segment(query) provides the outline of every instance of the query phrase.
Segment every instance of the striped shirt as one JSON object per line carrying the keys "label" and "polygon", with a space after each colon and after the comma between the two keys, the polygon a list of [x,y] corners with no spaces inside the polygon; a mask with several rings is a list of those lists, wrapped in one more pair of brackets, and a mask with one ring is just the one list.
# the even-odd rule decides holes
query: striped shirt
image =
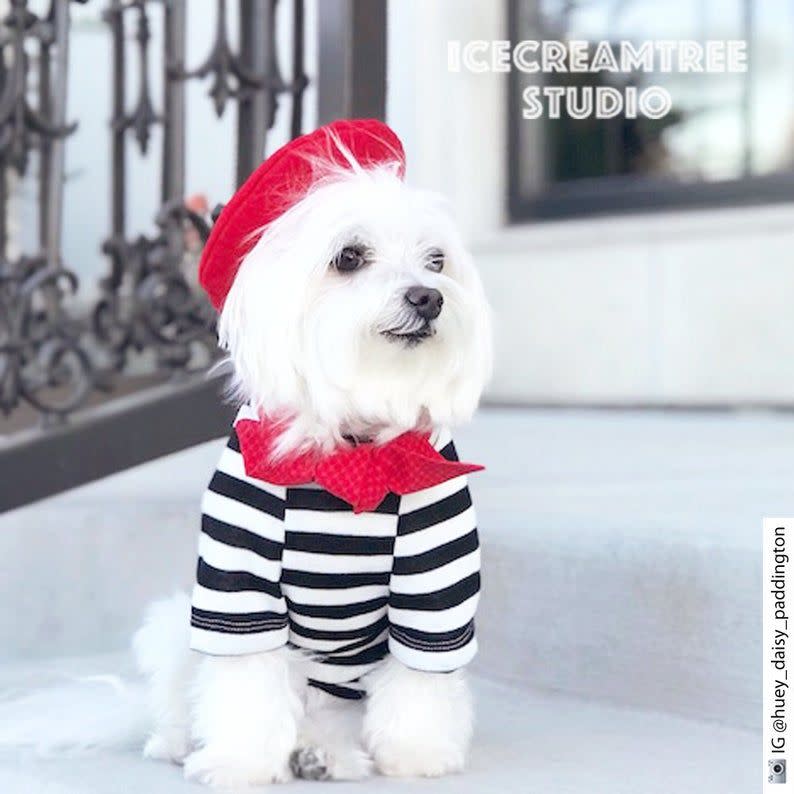
{"label": "striped shirt", "polygon": [[[288,645],[307,651],[309,683],[335,695],[356,699],[364,694],[356,683],[390,653],[411,669],[448,672],[467,664],[475,654],[474,617],[479,597],[480,557],[475,515],[465,475],[402,497],[390,493],[374,511],[354,514],[350,505],[315,484],[292,487],[277,486],[247,476],[234,430],[203,499],[197,577],[192,599],[191,648],[211,655],[236,655],[262,652]],[[439,431],[432,443],[447,460],[458,460],[449,432]]]}

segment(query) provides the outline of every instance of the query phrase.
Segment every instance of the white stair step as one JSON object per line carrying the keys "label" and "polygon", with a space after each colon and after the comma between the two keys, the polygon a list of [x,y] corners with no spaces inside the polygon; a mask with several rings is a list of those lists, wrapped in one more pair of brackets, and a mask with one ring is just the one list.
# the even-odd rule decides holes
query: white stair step
{"label": "white stair step", "polygon": [[[757,734],[657,713],[630,710],[512,687],[475,678],[478,720],[469,769],[462,775],[435,780],[407,781],[376,778],[360,783],[295,782],[288,789],[295,794],[403,794],[408,791],[432,794],[460,794],[553,792],[557,794],[591,794],[598,791],[613,794],[745,794],[758,788],[762,773]],[[184,781],[177,766],[141,759],[138,746],[114,751],[97,751],[72,758],[51,754],[43,759],[30,752],[0,752],[0,790],[9,794],[128,794],[141,791],[150,794],[175,794],[203,789]],[[22,689],[34,689],[56,669],[68,672],[110,670],[108,659],[68,660],[62,665],[48,664],[49,673],[36,682],[35,668],[17,672]],[[15,675],[0,668],[0,685],[8,686]]]}
{"label": "white stair step", "polygon": [[791,508],[791,461],[794,457],[794,417],[786,414],[675,413],[606,411],[503,411],[489,413],[486,421],[459,434],[462,455],[489,463],[488,473],[475,482],[485,558],[484,598],[478,627],[483,649],[478,665],[503,679],[643,708],[654,708],[757,730],[760,710],[760,531],[762,515],[788,514]]}

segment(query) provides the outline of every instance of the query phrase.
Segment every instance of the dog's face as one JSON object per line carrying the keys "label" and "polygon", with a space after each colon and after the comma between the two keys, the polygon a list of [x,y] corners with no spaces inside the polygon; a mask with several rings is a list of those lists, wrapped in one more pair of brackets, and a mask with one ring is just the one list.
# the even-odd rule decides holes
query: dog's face
{"label": "dog's face", "polygon": [[490,323],[480,280],[443,203],[434,195],[410,189],[389,168],[344,173],[325,180],[266,230],[241,265],[221,315],[220,340],[230,350],[240,394],[268,413],[286,412],[295,418],[294,432],[286,437],[288,444],[304,439],[331,444],[347,434],[385,438],[415,427],[459,423],[472,415],[490,370]]}

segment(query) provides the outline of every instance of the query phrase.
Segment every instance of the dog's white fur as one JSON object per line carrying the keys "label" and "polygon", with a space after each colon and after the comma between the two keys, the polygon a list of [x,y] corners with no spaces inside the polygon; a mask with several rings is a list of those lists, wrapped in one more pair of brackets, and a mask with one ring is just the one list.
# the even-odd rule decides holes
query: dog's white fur
{"label": "dog's white fur", "polygon": [[[349,170],[319,167],[316,187],[263,232],[241,265],[220,316],[219,335],[233,365],[235,394],[264,412],[285,419],[278,454],[306,446],[332,447],[351,434],[385,441],[409,429],[458,424],[471,418],[490,369],[490,321],[479,276],[439,197],[407,187],[390,165],[368,170],[351,161]],[[186,636],[189,604],[184,596],[154,605],[134,642],[140,665],[149,677],[155,728],[146,746],[146,755],[184,763],[186,777],[224,787],[282,781],[291,777],[291,765],[307,777],[315,767],[335,779],[361,778],[374,767],[383,774],[436,776],[462,769],[472,730],[472,706],[463,673],[441,674],[413,671],[391,657],[370,676],[365,705],[344,703],[306,686],[299,657],[287,649],[237,658],[215,657],[191,659]],[[417,331],[418,318],[405,298],[406,289],[419,285],[440,290],[445,301],[428,337],[413,346],[383,334]],[[354,273],[337,272],[330,264],[339,250],[353,243],[367,249],[369,263]],[[442,272],[428,269],[429,255],[439,249],[445,257]]]}
{"label": "dog's white fur", "polygon": [[[284,436],[282,450],[301,445],[335,446],[345,434],[373,433],[380,442],[422,425],[457,425],[471,418],[490,370],[490,336],[489,317],[479,277],[442,200],[437,195],[408,188],[389,167],[333,174],[294,207],[269,226],[242,263],[220,317],[219,333],[222,345],[229,349],[238,394],[269,414],[288,413],[294,420]],[[415,319],[404,299],[406,289],[416,284],[439,289],[444,296],[444,308],[435,323],[435,336],[410,349],[382,338],[381,330],[408,329]],[[359,272],[339,275],[328,267],[336,251],[355,241],[370,248],[374,260]],[[445,265],[439,274],[427,269],[427,252],[436,247],[445,253]]]}

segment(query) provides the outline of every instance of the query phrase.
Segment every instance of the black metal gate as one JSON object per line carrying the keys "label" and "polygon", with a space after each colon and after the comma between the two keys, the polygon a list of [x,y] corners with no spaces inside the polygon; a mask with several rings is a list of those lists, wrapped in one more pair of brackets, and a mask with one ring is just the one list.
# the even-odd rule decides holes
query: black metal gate
{"label": "black metal gate", "polygon": [[[108,261],[98,300],[79,317],[69,308],[79,281],[62,256],[64,149],[77,124],[66,117],[71,1],[53,0],[42,14],[30,0],[13,0],[0,29],[0,413],[6,426],[0,438],[0,511],[225,433],[230,416],[219,397],[219,379],[206,376],[207,366],[216,358],[214,312],[195,287],[195,264],[212,222],[211,212],[190,205],[185,198],[186,84],[202,79],[217,117],[236,110],[235,181],[239,185],[261,160],[275,120],[288,113],[291,137],[302,132],[307,77],[304,64],[307,46],[317,46],[318,121],[347,116],[384,116],[386,0],[316,0],[317,42],[305,40],[305,0],[237,0],[238,35],[230,31],[229,0],[215,0],[216,26],[204,60],[195,66],[186,62],[187,14],[206,12],[212,0],[108,0],[102,12],[112,44],[112,63],[105,65],[112,88],[109,131],[111,154],[111,229],[98,241]],[[149,234],[130,234],[127,222],[129,148],[149,156],[153,128],[161,127],[159,208]],[[32,175],[38,192],[37,244],[33,251],[19,251],[7,223],[18,180]],[[152,15],[162,14],[162,93],[156,98],[152,87]],[[142,352],[155,362],[150,378],[129,378],[129,358]],[[289,52],[279,52],[278,23],[290,25]],[[128,68],[136,68],[135,92],[128,97]]]}

